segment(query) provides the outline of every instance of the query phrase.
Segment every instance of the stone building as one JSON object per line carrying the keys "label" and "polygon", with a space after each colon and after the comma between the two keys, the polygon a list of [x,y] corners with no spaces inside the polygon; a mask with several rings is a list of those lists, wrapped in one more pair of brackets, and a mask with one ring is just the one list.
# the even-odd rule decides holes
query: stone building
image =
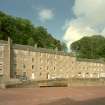
{"label": "stone building", "polygon": [[12,78],[19,78],[26,77],[26,79],[38,80],[42,80],[60,78],[98,78],[105,77],[105,62],[93,60],[88,60],[82,59],[77,60],[75,56],[74,56],[69,53],[65,53],[60,51],[48,49],[39,48],[35,47],[37,46],[33,47],[25,45],[13,44],[12,45],[12,41],[10,39],[7,41],[0,41],[0,78],[3,78],[3,80],[8,80]]}

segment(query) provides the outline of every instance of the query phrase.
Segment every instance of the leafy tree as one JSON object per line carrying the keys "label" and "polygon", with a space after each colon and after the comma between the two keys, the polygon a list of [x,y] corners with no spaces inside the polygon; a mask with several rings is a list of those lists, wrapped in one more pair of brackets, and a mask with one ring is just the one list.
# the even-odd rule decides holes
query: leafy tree
{"label": "leafy tree", "polygon": [[105,51],[104,53],[105,49],[105,38],[103,36],[99,35],[93,35],[95,36],[88,37],[84,37],[81,39],[77,41],[72,43],[71,46],[72,53],[73,52],[75,52],[77,56],[77,57],[82,58],[97,59],[103,58],[104,57],[105,59]]}
{"label": "leafy tree", "polygon": [[28,45],[33,46],[34,46],[35,43],[34,42],[33,38],[31,36],[28,40]]}
{"label": "leafy tree", "polygon": [[38,46],[39,47],[46,48],[55,49],[56,47],[60,50],[62,49],[61,42],[53,37],[52,36],[52,35],[48,33],[47,29],[46,29],[43,27],[42,26],[36,27],[32,24],[29,20],[17,17],[14,17],[6,14],[1,11],[0,12],[0,40],[7,40],[9,35],[9,38],[10,36],[13,41],[13,43],[21,44],[26,45],[30,45],[34,46],[35,42]]}

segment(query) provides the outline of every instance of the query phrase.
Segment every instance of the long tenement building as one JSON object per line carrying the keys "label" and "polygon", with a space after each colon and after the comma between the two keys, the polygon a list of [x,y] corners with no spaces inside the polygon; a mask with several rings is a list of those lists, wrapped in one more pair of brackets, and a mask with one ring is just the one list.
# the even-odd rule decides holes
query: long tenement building
{"label": "long tenement building", "polygon": [[101,61],[91,60],[77,60],[75,56],[74,56],[69,53],[65,53],[60,51],[55,50],[51,50],[34,47],[29,46],[25,45],[13,44],[11,40],[10,39],[7,41],[0,41],[0,78],[2,78],[4,80],[9,80],[12,78],[18,78],[25,77],[30,80],[44,80],[58,78],[98,78],[105,77],[105,62]]}

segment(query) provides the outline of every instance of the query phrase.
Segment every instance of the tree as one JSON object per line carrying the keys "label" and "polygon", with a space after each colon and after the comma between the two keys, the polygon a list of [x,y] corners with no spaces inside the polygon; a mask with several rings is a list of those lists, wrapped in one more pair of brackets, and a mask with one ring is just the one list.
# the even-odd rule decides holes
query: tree
{"label": "tree", "polygon": [[36,42],[38,46],[39,47],[46,48],[55,49],[57,47],[60,51],[61,49],[61,42],[53,37],[52,36],[50,33],[48,33],[47,29],[42,26],[36,27],[32,24],[29,20],[18,17],[14,17],[6,14],[0,11],[0,40],[6,40],[8,39],[8,35],[13,41],[13,43],[21,44],[25,45],[29,45],[33,46]]}
{"label": "tree", "polygon": [[28,40],[28,45],[33,46],[34,46],[35,43],[34,42],[33,38],[31,36]]}
{"label": "tree", "polygon": [[88,37],[84,37],[81,39],[77,41],[72,43],[71,46],[71,50],[76,53],[77,57],[82,58],[97,59],[99,59],[105,57],[105,51],[104,53],[105,49],[105,38],[103,36],[99,35],[93,35],[95,36]]}

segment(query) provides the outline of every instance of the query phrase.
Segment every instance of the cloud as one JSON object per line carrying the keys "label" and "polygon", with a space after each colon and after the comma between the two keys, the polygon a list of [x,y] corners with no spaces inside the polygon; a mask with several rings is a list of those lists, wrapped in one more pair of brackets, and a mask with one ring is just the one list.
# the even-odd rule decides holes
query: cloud
{"label": "cloud", "polygon": [[43,22],[50,20],[52,20],[54,17],[54,13],[52,9],[39,9],[38,13],[39,19]]}
{"label": "cloud", "polygon": [[73,9],[73,12],[75,16],[75,18],[71,20],[70,19],[67,25],[67,21],[65,24],[66,28],[63,39],[67,42],[68,47],[69,47],[71,43],[83,37],[84,36],[89,36],[97,34],[101,34],[101,35],[105,36],[105,11],[104,13],[105,9],[105,0],[75,0],[75,1],[74,5],[72,9]]}

